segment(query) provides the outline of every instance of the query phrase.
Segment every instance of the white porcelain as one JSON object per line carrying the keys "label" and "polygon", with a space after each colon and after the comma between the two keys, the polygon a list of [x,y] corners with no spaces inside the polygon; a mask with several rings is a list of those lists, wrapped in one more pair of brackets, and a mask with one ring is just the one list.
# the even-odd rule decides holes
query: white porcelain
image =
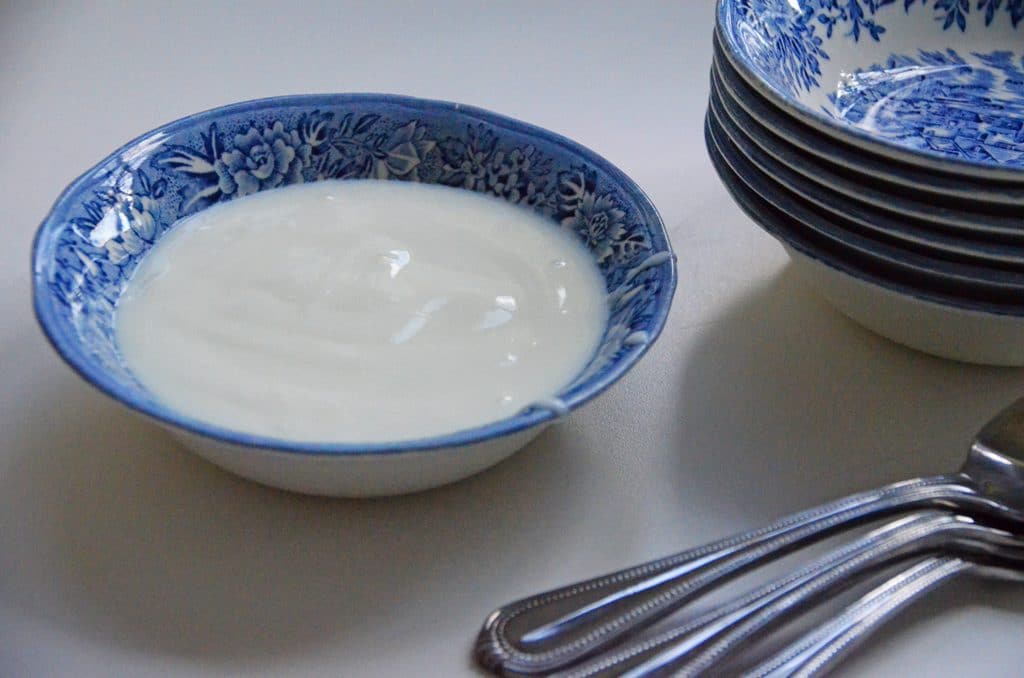
{"label": "white porcelain", "polygon": [[843,272],[784,244],[785,249],[799,275],[811,289],[821,295],[842,313],[864,327],[905,346],[940,357],[970,363],[1004,366],[1024,366],[1024,317],[980,312],[943,305],[888,289]]}
{"label": "white porcelain", "polygon": [[197,454],[227,471],[256,482],[276,488],[314,495],[352,497],[390,496],[426,490],[466,478],[488,468],[510,456],[528,444],[550,424],[544,423],[507,435],[447,448],[385,454],[354,455],[341,459],[336,455],[297,455],[266,448],[256,448],[172,428],[172,433]]}

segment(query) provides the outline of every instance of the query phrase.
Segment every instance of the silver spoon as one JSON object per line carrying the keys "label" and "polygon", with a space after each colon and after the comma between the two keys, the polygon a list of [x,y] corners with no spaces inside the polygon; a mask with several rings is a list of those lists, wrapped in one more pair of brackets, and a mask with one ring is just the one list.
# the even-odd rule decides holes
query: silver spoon
{"label": "silver spoon", "polygon": [[830,671],[854,649],[887,621],[914,601],[961,573],[968,572],[988,578],[1024,582],[1024,572],[1019,564],[983,564],[951,556],[925,559],[893,577],[855,602],[825,625],[798,639],[769,659],[751,670],[749,678],[776,678],[821,676]]}
{"label": "silver spoon", "polygon": [[766,584],[747,594],[670,628],[654,636],[625,639],[622,643],[553,675],[563,678],[595,678],[599,676],[616,676],[667,647],[682,642],[691,650],[701,647],[744,619],[805,583],[830,571],[847,560],[872,548],[907,527],[930,516],[925,515],[900,519],[875,530],[861,539],[838,548],[827,556],[787,576]]}
{"label": "silver spoon", "polygon": [[965,517],[941,513],[937,515],[928,515],[892,530],[890,535],[859,553],[844,559],[833,567],[774,596],[765,604],[696,647],[690,647],[689,643],[675,643],[623,675],[632,678],[672,675],[685,676],[711,675],[721,661],[760,637],[777,628],[786,620],[831,595],[863,580],[865,576],[878,571],[906,558],[927,553],[960,555],[966,558],[994,560],[1019,568],[1024,567],[1024,539],[1012,533],[980,525]]}
{"label": "silver spoon", "polygon": [[928,508],[947,509],[994,526],[1024,526],[1024,456],[1024,398],[1012,404],[982,428],[973,443],[965,462],[958,473],[909,480],[850,496],[782,519],[767,527],[623,570],[525,598],[499,608],[487,617],[476,643],[476,656],[481,665],[498,674],[545,674],[570,665],[606,647],[669,614],[701,594],[728,581],[753,568],[844,529],[882,517]]}
{"label": "silver spoon", "polygon": [[937,511],[927,511],[889,524],[824,556],[799,572],[763,586],[756,592],[651,638],[628,639],[607,651],[568,669],[564,675],[576,678],[592,678],[599,675],[652,676],[667,674],[697,675],[712,670],[724,658],[826,596],[862,580],[864,576],[906,558],[926,553],[951,551],[976,558],[989,558],[994,549],[1004,558],[1015,557],[1017,566],[1024,566],[1024,540],[1002,530],[978,525],[970,519]]}

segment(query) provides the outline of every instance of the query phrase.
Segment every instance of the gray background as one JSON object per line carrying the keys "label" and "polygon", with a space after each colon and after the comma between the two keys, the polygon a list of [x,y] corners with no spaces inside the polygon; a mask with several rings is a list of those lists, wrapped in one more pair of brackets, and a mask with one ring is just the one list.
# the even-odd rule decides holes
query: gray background
{"label": "gray background", "polygon": [[[781,249],[732,206],[705,157],[702,134],[713,20],[712,2],[130,2],[51,3],[8,0],[0,5],[0,516],[0,676],[313,676],[472,675],[469,649],[479,624],[493,606],[531,592],[613,569],[761,524],[771,518],[856,489],[957,467],[975,428],[1021,391],[1021,371],[963,366],[911,352],[861,330],[796,283]],[[240,481],[194,458],[163,433],[82,384],[50,351],[30,314],[28,253],[34,228],[65,184],[124,141],[171,119],[225,103],[278,93],[384,91],[455,100],[503,112],[573,137],[615,162],[647,190],[667,221],[680,263],[680,283],[668,327],[645,361],[605,395],[502,465],[468,481],[422,495],[378,501],[333,501],[290,495]],[[1024,593],[1010,586],[964,580],[904,615],[845,668],[845,675],[1019,675],[1024,656]]]}

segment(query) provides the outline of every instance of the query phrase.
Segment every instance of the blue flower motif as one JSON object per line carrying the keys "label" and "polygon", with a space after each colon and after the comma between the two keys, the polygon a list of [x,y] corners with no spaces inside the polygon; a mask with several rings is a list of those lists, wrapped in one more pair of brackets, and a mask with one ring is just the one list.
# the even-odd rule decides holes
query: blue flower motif
{"label": "blue flower motif", "polygon": [[555,208],[555,199],[546,179],[551,171],[551,162],[532,146],[507,148],[499,145],[495,133],[482,127],[470,128],[464,138],[449,137],[438,145],[444,162],[442,176],[443,183],[493,195],[514,203],[527,205],[544,214],[552,214]]}
{"label": "blue flower motif", "polygon": [[562,228],[580,236],[594,255],[600,266],[624,266],[635,260],[641,251],[649,249],[650,245],[644,237],[635,235],[640,229],[630,229],[626,219],[627,214],[616,197],[609,193],[600,193],[596,190],[594,177],[582,168],[561,174],[559,184],[558,211]]}
{"label": "blue flower motif", "polygon": [[[897,4],[897,0],[801,0],[800,4],[786,0],[728,0],[728,11],[734,20],[724,28],[732,34],[732,42],[735,47],[744,51],[749,64],[759,75],[782,91],[794,95],[820,87],[821,62],[830,58],[823,46],[825,39],[834,40],[840,35],[858,43],[864,35],[879,43],[887,30],[876,16],[884,16],[884,10]],[[962,32],[967,30],[971,8],[971,0],[934,0],[931,7],[944,30],[951,30],[954,26]],[[1015,28],[1024,18],[1024,0],[978,0],[976,9],[984,12],[985,24],[990,26],[999,11],[1004,10]],[[901,0],[904,11],[928,6],[928,0]],[[823,30],[824,38],[817,32]]]}
{"label": "blue flower motif", "polygon": [[102,243],[108,258],[113,264],[120,264],[130,257],[140,254],[153,242],[157,231],[157,223],[154,215],[159,205],[154,199],[144,196],[132,196],[116,206],[110,213],[119,223],[117,234]]}
{"label": "blue flower motif", "polygon": [[[742,19],[739,30],[744,34],[735,44],[745,46],[747,56],[759,73],[772,74],[771,80],[794,94],[801,90],[809,90],[818,85],[821,72],[820,61],[829,57],[822,47],[823,39],[816,34],[816,26],[811,20],[815,15],[809,10],[797,14],[787,0],[737,0],[735,12]],[[832,23],[827,28],[829,36],[832,31]],[[828,14],[818,14],[819,21]]]}
{"label": "blue flower motif", "polygon": [[261,131],[252,126],[246,133],[234,136],[234,150],[223,152],[213,165],[218,179],[218,188],[223,195],[234,195],[242,196],[284,184],[302,183],[303,171],[309,164],[313,147],[301,140],[297,130],[286,131],[281,121],[276,121],[273,125]]}
{"label": "blue flower motif", "polygon": [[261,130],[252,124],[243,132],[234,135],[232,148],[227,149],[215,123],[211,124],[205,134],[201,134],[202,150],[173,144],[155,157],[156,164],[202,180],[200,186],[186,185],[180,192],[184,200],[180,211],[185,214],[201,202],[214,201],[221,197],[243,196],[268,188],[305,181],[305,170],[313,165],[313,156],[323,153],[334,132],[329,125],[331,115],[314,111],[302,116],[295,127],[288,128],[279,120]]}
{"label": "blue flower motif", "polygon": [[171,224],[205,206],[285,184],[332,178],[370,178],[426,182],[467,188],[535,209],[588,244],[603,273],[607,289],[617,293],[610,312],[610,327],[588,374],[603,372],[618,354],[644,343],[652,304],[666,278],[664,268],[641,270],[650,253],[655,232],[643,220],[645,211],[632,207],[636,199],[600,166],[574,164],[589,162],[542,135],[527,142],[520,133],[477,116],[423,113],[398,105],[365,107],[358,98],[327,110],[279,107],[271,114],[242,112],[220,115],[214,124],[204,117],[145,148],[147,152],[94,171],[89,194],[75,197],[76,206],[54,233],[54,266],[45,272],[45,285],[59,303],[68,324],[108,372],[129,383],[134,379],[121,363],[112,331],[115,303],[137,264]]}
{"label": "blue flower motif", "polygon": [[416,170],[424,159],[436,146],[436,142],[426,136],[427,129],[416,120],[397,129],[388,136],[382,147],[384,151],[374,157],[374,166],[373,177],[378,178],[416,178]]}
{"label": "blue flower motif", "polygon": [[562,226],[583,236],[589,248],[594,251],[598,262],[602,263],[614,254],[614,244],[620,239],[626,228],[624,220],[625,212],[610,195],[599,196],[592,193],[584,193],[577,208],[572,215],[562,219]]}

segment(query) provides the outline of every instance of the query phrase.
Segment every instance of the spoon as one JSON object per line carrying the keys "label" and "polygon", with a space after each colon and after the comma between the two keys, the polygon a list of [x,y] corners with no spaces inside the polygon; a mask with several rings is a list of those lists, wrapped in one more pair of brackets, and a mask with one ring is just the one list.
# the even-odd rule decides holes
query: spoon
{"label": "spoon", "polygon": [[825,625],[804,635],[749,672],[749,678],[776,678],[821,676],[830,671],[864,640],[895,615],[916,600],[961,573],[968,572],[988,578],[1024,582],[1024,574],[1021,564],[985,564],[955,557],[932,557],[918,563],[888,580],[880,586],[866,594]]}
{"label": "spoon", "polygon": [[722,659],[757,638],[777,628],[784,621],[828,595],[860,582],[866,575],[904,559],[926,553],[954,552],[971,558],[991,558],[993,551],[1006,561],[1014,557],[1017,567],[1024,567],[1024,540],[1007,532],[976,524],[970,519],[938,511],[927,511],[893,522],[837,549],[796,573],[767,584],[752,593],[651,638],[630,639],[557,675],[585,678],[600,676],[653,676],[667,674],[697,675],[715,668]]}
{"label": "spoon", "polygon": [[909,480],[857,494],[786,517],[766,527],[623,570],[521,599],[495,610],[486,620],[476,642],[476,658],[481,665],[498,674],[545,674],[570,665],[673,612],[691,600],[749,570],[844,529],[886,516],[928,508],[946,509],[990,525],[1018,528],[1024,524],[1024,461],[1024,401],[1022,397],[991,420],[977,433],[963,466],[957,473]]}
{"label": "spoon", "polygon": [[969,518],[941,513],[935,515],[930,512],[902,526],[895,526],[884,540],[865,538],[874,545],[839,561],[833,568],[822,567],[822,572],[774,594],[762,605],[693,648],[688,642],[673,644],[623,675],[629,678],[644,678],[669,675],[688,676],[711,675],[723,659],[780,626],[786,620],[825,598],[863,580],[865,576],[909,557],[932,553],[952,554],[979,560],[996,561],[1018,568],[1024,568],[1024,540],[1016,534],[977,524]]}

